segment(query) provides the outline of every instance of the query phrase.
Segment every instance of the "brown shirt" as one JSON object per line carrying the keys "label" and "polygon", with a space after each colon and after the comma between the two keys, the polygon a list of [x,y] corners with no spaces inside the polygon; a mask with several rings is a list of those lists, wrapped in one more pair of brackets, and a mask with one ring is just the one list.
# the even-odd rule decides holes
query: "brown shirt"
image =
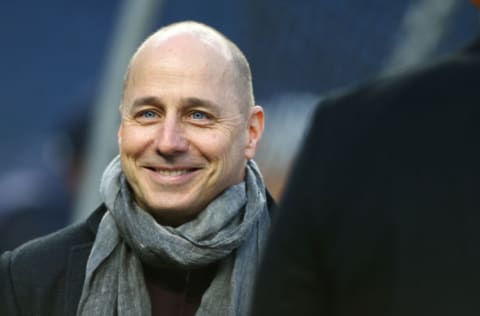
{"label": "brown shirt", "polygon": [[217,268],[217,263],[193,270],[189,270],[166,268],[155,268],[144,265],[144,274],[148,291],[149,292],[152,306],[152,316],[193,316],[200,305],[201,299],[216,274]]}

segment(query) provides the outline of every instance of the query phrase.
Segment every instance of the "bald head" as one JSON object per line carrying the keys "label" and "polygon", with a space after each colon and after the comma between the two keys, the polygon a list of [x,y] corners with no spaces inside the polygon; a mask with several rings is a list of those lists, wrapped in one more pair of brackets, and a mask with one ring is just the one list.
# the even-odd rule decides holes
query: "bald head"
{"label": "bald head", "polygon": [[225,76],[231,81],[234,97],[242,108],[242,112],[248,113],[248,108],[255,104],[253,92],[251,73],[250,67],[246,58],[239,48],[231,41],[218,31],[204,24],[191,21],[186,21],[169,25],[160,29],[148,37],[139,47],[131,59],[126,72],[124,84],[124,93],[131,80],[132,69],[137,63],[138,59],[144,55],[153,53],[157,54],[155,58],[160,59],[166,59],[173,54],[187,61],[195,54],[201,54],[205,61],[206,66],[214,64],[225,66],[221,69],[227,69]]}

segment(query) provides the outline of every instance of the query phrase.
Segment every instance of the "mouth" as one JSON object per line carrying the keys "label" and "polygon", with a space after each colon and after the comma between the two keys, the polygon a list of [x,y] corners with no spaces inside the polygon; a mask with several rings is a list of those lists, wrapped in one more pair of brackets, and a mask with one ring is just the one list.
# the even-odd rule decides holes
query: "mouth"
{"label": "mouth", "polygon": [[160,168],[148,167],[146,168],[152,171],[161,175],[166,176],[172,177],[181,176],[195,171],[199,169],[195,168],[191,168],[173,169],[166,169]]}
{"label": "mouth", "polygon": [[197,176],[202,168],[194,167],[187,167],[181,166],[173,168],[171,167],[167,168],[163,167],[151,166],[143,166],[148,171],[149,177],[152,181],[158,185],[171,185],[175,186],[188,184]]}

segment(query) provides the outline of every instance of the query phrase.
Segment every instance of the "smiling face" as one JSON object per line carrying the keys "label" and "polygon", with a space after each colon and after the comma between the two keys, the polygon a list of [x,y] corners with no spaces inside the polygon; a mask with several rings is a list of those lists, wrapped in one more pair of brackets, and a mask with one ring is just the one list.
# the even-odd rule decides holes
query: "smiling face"
{"label": "smiling face", "polygon": [[236,85],[233,67],[230,62],[211,45],[205,43],[188,34],[180,34],[161,41],[152,40],[141,48],[132,61],[125,88],[122,106],[122,120],[118,135],[122,167],[138,204],[153,215],[162,224],[176,226],[192,219],[226,188],[243,181],[246,160],[253,157],[263,129],[263,112],[260,107],[243,104]]}

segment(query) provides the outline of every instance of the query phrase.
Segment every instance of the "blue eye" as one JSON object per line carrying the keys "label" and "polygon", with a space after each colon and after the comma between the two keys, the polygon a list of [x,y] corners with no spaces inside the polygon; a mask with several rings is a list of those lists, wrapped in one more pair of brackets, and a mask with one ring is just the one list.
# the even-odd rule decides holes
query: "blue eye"
{"label": "blue eye", "polygon": [[200,120],[205,119],[207,118],[206,114],[202,112],[196,111],[191,114],[191,117],[196,120]]}
{"label": "blue eye", "polygon": [[146,111],[142,113],[142,116],[145,118],[149,119],[154,118],[156,117],[156,113],[152,111]]}

